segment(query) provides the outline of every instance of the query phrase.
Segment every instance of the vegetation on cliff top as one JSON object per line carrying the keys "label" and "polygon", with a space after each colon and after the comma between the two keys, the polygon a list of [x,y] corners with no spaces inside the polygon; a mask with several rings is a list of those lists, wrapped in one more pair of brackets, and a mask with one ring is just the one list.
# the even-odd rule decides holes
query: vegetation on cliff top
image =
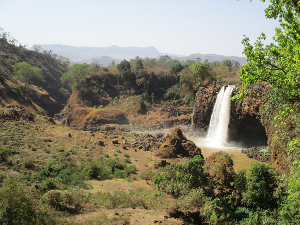
{"label": "vegetation on cliff top", "polygon": [[[245,36],[242,43],[245,45],[244,52],[247,57],[248,64],[243,65],[239,73],[243,84],[239,94],[233,97],[235,99],[243,98],[250,90],[246,88],[253,84],[263,82],[270,83],[274,88],[269,99],[266,103],[261,112],[263,116],[267,117],[277,131],[270,143],[274,143],[281,152],[276,152],[276,154],[286,154],[290,161],[289,166],[291,171],[284,180],[288,185],[287,195],[280,207],[277,219],[283,224],[298,224],[300,216],[299,206],[300,186],[300,181],[299,174],[300,168],[299,164],[300,160],[300,119],[299,115],[300,107],[300,89],[299,62],[300,56],[299,52],[300,44],[300,22],[299,18],[300,10],[300,5],[298,1],[275,0],[270,0],[270,4],[265,11],[266,17],[270,19],[278,19],[280,23],[280,27],[276,28],[276,33],[273,39],[275,43],[264,46],[263,41],[266,38],[263,32],[254,44],[250,44],[250,39]],[[274,217],[276,210],[269,209],[269,219]]]}

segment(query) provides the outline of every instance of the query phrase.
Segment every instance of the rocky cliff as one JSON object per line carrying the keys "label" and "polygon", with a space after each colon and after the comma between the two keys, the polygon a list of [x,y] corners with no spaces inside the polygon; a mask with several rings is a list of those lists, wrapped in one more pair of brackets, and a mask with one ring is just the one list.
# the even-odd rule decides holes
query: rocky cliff
{"label": "rocky cliff", "polygon": [[[239,142],[248,147],[268,145],[270,147],[271,155],[273,163],[279,167],[281,167],[286,164],[287,155],[286,150],[287,143],[278,142],[274,137],[276,130],[269,116],[261,115],[260,111],[261,107],[265,104],[265,100],[269,97],[269,91],[273,88],[268,84],[263,84],[259,85],[257,84],[250,87],[252,90],[247,97],[239,101],[236,100],[231,103],[229,129],[229,141],[234,141]],[[222,83],[212,80],[209,84],[202,86],[196,94],[193,121],[194,127],[200,134],[205,135],[209,126],[210,119],[218,93],[223,85],[235,85],[236,87],[241,86],[241,83]],[[232,96],[237,93],[234,89]]]}

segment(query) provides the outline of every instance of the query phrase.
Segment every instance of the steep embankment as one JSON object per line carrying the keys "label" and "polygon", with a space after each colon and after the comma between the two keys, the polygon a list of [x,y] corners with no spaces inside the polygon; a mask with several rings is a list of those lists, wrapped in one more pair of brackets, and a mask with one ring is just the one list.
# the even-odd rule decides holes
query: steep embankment
{"label": "steep embankment", "polygon": [[[60,111],[68,98],[68,92],[66,88],[64,88],[60,81],[61,76],[67,69],[67,64],[62,57],[58,57],[50,52],[52,51],[45,51],[42,53],[28,50],[22,46],[17,46],[10,44],[3,38],[0,41],[0,73],[7,81],[2,82],[1,91],[1,100],[0,104],[3,106],[10,104],[20,105],[24,106],[23,102],[29,98],[35,104],[40,107],[51,116]],[[15,73],[13,65],[20,62],[26,62],[43,70],[44,82],[37,79],[32,79],[31,83],[34,84],[27,88],[27,99],[19,88],[19,87],[24,85],[21,81],[17,81],[13,79]],[[15,85],[10,84],[7,80],[14,81]]]}
{"label": "steep embankment", "polygon": [[[257,84],[250,87],[252,90],[247,97],[239,101],[236,100],[231,103],[229,130],[229,140],[232,141],[242,142],[245,146],[260,146],[267,145],[270,147],[271,157],[274,165],[275,165],[282,169],[286,169],[287,155],[286,149],[288,141],[280,140],[275,140],[274,138],[278,129],[275,126],[272,119],[267,114],[262,114],[261,110],[270,95],[269,92],[272,88],[270,84],[263,84],[259,85]],[[218,93],[222,86],[232,84],[237,87],[241,85],[240,83],[219,83],[214,80],[206,85],[201,87],[196,96],[195,108],[193,118],[194,126],[199,132],[204,133],[207,131],[209,125],[210,119],[217,96]],[[233,91],[232,96],[238,93]]]}

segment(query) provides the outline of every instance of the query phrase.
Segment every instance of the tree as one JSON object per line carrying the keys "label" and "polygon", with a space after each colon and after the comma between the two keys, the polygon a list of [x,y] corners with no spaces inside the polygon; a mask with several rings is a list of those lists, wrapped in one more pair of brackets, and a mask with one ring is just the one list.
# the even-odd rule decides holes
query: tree
{"label": "tree", "polygon": [[26,94],[26,84],[29,84],[33,78],[36,78],[40,80],[44,80],[43,73],[41,69],[37,67],[33,67],[29,64],[26,62],[19,62],[21,63],[16,63],[14,66],[14,71],[15,69],[16,73],[14,76],[15,79],[23,81],[25,83],[24,88],[24,94]]}
{"label": "tree", "polygon": [[247,57],[247,64],[243,65],[240,72],[241,79],[243,83],[243,87],[238,95],[234,97],[239,99],[248,93],[247,87],[255,83],[262,82],[267,82],[279,90],[280,94],[285,98],[291,100],[300,100],[300,63],[299,65],[300,54],[299,50],[300,46],[300,19],[299,21],[300,7],[298,1],[290,0],[270,0],[270,6],[265,10],[266,18],[279,19],[280,27],[276,28],[276,33],[273,39],[276,42],[265,46],[262,41],[266,39],[265,33],[261,34],[254,44],[255,45],[250,44],[250,40],[246,35],[242,42],[244,45],[244,53]]}
{"label": "tree", "polygon": [[82,85],[83,79],[86,75],[90,74],[89,69],[89,65],[87,64],[73,64],[70,68],[69,66],[69,71],[65,73],[64,72],[62,78],[61,76],[61,81],[62,83],[69,82],[72,86],[72,90],[75,89],[76,89],[80,90]]}
{"label": "tree", "polygon": [[184,67],[180,62],[176,64],[171,67],[170,72],[170,73],[178,75],[177,74],[184,69]]}
{"label": "tree", "polygon": [[135,70],[137,71],[141,69],[144,69],[143,64],[141,59],[139,59],[136,61],[136,65]]}
{"label": "tree", "polygon": [[130,63],[126,60],[124,59],[121,63],[117,65],[117,69],[119,72],[127,70],[131,70],[131,68]]}
{"label": "tree", "polygon": [[278,187],[278,181],[275,173],[273,169],[266,165],[261,163],[257,163],[252,165],[248,175],[247,176],[246,192],[243,196],[242,202],[248,206],[256,209],[259,208],[264,209],[273,208],[277,208],[278,199],[275,194],[275,192]]}

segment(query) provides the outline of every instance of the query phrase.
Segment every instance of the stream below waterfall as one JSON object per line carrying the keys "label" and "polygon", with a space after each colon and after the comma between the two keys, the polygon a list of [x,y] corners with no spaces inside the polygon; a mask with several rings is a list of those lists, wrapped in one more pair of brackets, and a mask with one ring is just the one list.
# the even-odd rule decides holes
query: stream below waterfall
{"label": "stream below waterfall", "polygon": [[[187,139],[192,141],[200,148],[205,159],[215,152],[222,151],[226,152],[233,155],[234,169],[237,172],[242,169],[247,169],[248,171],[251,167],[251,164],[254,164],[258,162],[258,161],[247,157],[247,156],[241,153],[241,151],[242,147],[237,143],[229,143],[228,146],[224,147],[213,147],[209,146],[209,142],[206,138],[197,136],[190,136],[188,135],[188,131],[191,127],[185,127],[187,129],[183,129],[183,133],[186,137]],[[144,134],[146,133],[152,135],[159,133],[170,134],[172,129],[160,129],[162,130],[140,131],[136,131],[137,133]],[[186,130],[186,132],[184,132],[184,130]]]}
{"label": "stream below waterfall", "polygon": [[241,153],[241,151],[242,147],[237,143],[229,143],[228,146],[224,147],[213,147],[209,146],[209,142],[206,138],[196,137],[187,136],[187,140],[188,139],[194,142],[200,148],[205,159],[215,152],[222,151],[226,152],[233,155],[232,159],[233,159],[234,164],[233,169],[234,167],[235,172],[237,172],[242,169],[247,169],[248,171],[251,167],[251,164],[254,164],[258,162],[258,161],[248,157],[245,155]]}

